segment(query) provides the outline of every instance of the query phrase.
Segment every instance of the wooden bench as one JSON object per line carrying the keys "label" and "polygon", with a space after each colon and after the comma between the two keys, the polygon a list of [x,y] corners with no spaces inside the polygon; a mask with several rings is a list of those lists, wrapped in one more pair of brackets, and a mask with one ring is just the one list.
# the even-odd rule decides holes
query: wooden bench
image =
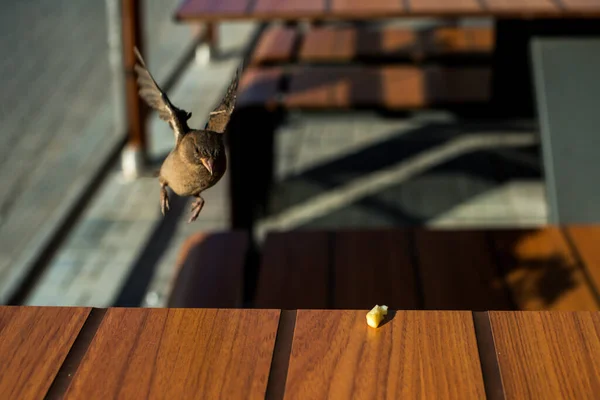
{"label": "wooden bench", "polygon": [[[396,28],[371,29],[367,27],[341,26],[313,27],[305,33],[293,26],[270,26],[261,36],[253,53],[241,85],[238,107],[264,105],[268,108],[297,109],[331,109],[380,108],[399,111],[423,108],[487,103],[491,98],[492,76],[490,67],[484,63],[463,65],[462,62],[476,56],[491,56],[494,45],[494,31],[487,28],[471,28],[443,27],[420,31]],[[452,63],[437,62],[454,59]]]}
{"label": "wooden bench", "polygon": [[385,304],[394,309],[504,310],[599,310],[600,254],[596,244],[600,238],[600,227],[565,228],[549,227],[540,229],[498,230],[463,230],[457,231],[417,229],[325,232],[294,232],[270,234],[265,242],[254,304],[258,308],[370,309],[376,304]]}
{"label": "wooden bench", "polygon": [[177,270],[168,301],[168,307],[181,308],[238,308],[243,306],[244,270],[246,258],[249,247],[248,234],[238,231],[207,233],[199,233],[192,236],[184,243],[180,252],[176,266]]}
{"label": "wooden bench", "polygon": [[[343,109],[368,107],[395,110],[408,110],[421,108],[484,103],[491,98],[491,70],[485,67],[437,67],[387,66],[383,67],[361,66],[338,67],[332,66],[298,66],[290,68],[287,73],[279,67],[249,68],[245,71],[238,108],[263,105],[268,108],[281,107],[288,109]],[[287,89],[282,88],[284,80],[288,82]]]}
{"label": "wooden bench", "polygon": [[348,26],[336,27],[325,26],[313,28],[304,33],[296,28],[287,26],[271,26],[262,34],[251,60],[251,65],[259,66],[297,62],[304,63],[346,63],[352,61],[374,61],[409,60],[413,62],[454,58],[491,57],[494,47],[494,30],[489,28],[471,27],[473,28],[442,27],[423,30],[389,27],[378,29]]}

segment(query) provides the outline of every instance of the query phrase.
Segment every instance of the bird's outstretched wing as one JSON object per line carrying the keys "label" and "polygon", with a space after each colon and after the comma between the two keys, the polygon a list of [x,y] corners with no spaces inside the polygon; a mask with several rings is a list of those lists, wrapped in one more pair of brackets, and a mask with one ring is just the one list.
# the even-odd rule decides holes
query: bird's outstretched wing
{"label": "bird's outstretched wing", "polygon": [[241,67],[236,70],[235,75],[230,84],[223,98],[219,104],[210,114],[205,129],[208,130],[219,133],[224,133],[233,111],[235,107],[236,99]]}
{"label": "bird's outstretched wing", "polygon": [[191,113],[185,111],[176,107],[172,104],[167,96],[158,85],[148,70],[144,61],[138,49],[134,48],[135,54],[139,62],[134,67],[138,77],[137,81],[139,86],[139,95],[148,105],[158,112],[160,118],[168,122],[174,132],[177,143],[181,138],[189,129],[187,126],[187,120],[191,117]]}

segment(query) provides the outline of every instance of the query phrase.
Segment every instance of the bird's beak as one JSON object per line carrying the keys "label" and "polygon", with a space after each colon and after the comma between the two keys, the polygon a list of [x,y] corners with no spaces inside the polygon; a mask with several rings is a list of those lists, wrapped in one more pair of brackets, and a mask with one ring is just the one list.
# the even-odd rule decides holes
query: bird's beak
{"label": "bird's beak", "polygon": [[213,160],[210,158],[202,158],[201,161],[202,163],[209,172],[212,176],[213,174]]}

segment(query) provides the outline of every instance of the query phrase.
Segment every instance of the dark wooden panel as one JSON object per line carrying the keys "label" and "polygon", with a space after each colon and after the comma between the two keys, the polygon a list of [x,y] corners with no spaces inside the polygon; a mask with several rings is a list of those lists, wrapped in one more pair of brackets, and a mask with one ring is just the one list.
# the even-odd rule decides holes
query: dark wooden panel
{"label": "dark wooden panel", "polygon": [[479,67],[449,68],[435,67],[420,68],[414,67],[382,67],[351,66],[347,67],[296,67],[291,74],[289,91],[284,96],[284,104],[289,107],[308,108],[340,108],[368,106],[383,107],[393,109],[409,109],[437,105],[486,102],[490,97],[491,73],[489,68]]}
{"label": "dark wooden panel", "polygon": [[191,236],[184,244],[179,257],[176,279],[169,297],[169,307],[220,308],[229,308],[242,307],[243,301],[244,267],[249,244],[247,233],[233,231],[207,234],[199,233]]}
{"label": "dark wooden panel", "polygon": [[255,301],[255,306],[259,308],[268,308],[291,309],[308,308],[317,309],[329,307],[329,282],[331,253],[330,248],[330,234],[323,232],[291,232],[287,233],[273,233],[268,235],[263,248],[263,253]]}
{"label": "dark wooden panel", "polygon": [[252,16],[260,18],[264,17],[269,18],[276,16],[290,18],[319,17],[323,17],[325,13],[325,0],[257,0],[252,11]]}
{"label": "dark wooden panel", "polygon": [[176,18],[184,20],[194,19],[198,17],[223,18],[245,16],[250,0],[185,0],[177,10],[176,14]]}
{"label": "dark wooden panel", "polygon": [[416,398],[457,399],[485,399],[485,394],[471,312],[431,312],[399,311],[376,330],[367,326],[364,311],[298,311],[286,386],[285,399],[350,399],[412,399]]}
{"label": "dark wooden panel", "polygon": [[491,311],[490,316],[506,399],[538,398],[543,399],[596,399],[600,390],[600,313],[582,312],[577,313],[559,312],[499,313]]}
{"label": "dark wooden panel", "polygon": [[416,281],[411,260],[411,252],[408,231],[344,231],[335,234],[334,265],[334,307],[340,309],[363,309],[368,310],[377,304],[384,304],[393,309],[414,309],[418,307],[418,292],[415,286]]}
{"label": "dark wooden panel", "polygon": [[570,311],[587,310],[597,310],[598,306],[579,265],[559,229],[552,227],[540,229],[505,231],[495,231],[490,233],[492,242],[496,252],[496,257],[500,265],[516,306],[521,310],[566,310]]}
{"label": "dark wooden panel", "polygon": [[596,293],[600,293],[600,226],[593,226],[572,226],[566,227],[566,234],[569,235],[576,250],[584,264],[586,271],[595,287]]}
{"label": "dark wooden panel", "polygon": [[275,26],[267,29],[262,35],[252,56],[252,64],[259,64],[279,62],[279,63],[288,62],[292,59],[295,41],[298,35],[296,29],[282,26]]}
{"label": "dark wooden panel", "polygon": [[372,0],[368,1],[360,0],[331,0],[331,9],[333,14],[342,17],[355,17],[366,18],[385,17],[391,14],[398,16],[406,12],[403,1],[393,0]]}
{"label": "dark wooden panel", "polygon": [[0,399],[37,399],[44,398],[89,314],[90,308],[27,307],[26,307],[0,307]]}
{"label": "dark wooden panel", "polygon": [[[467,103],[486,103],[491,97],[491,89],[492,69],[485,67],[430,67],[424,70],[425,76],[425,91],[427,100],[426,104],[433,105],[445,105]],[[397,91],[402,89],[402,83],[398,78],[389,83],[394,85],[389,87],[390,95],[398,95]]]}
{"label": "dark wooden panel", "polygon": [[278,102],[278,95],[280,82],[283,76],[282,70],[276,67],[262,68],[248,67],[244,72],[240,80],[236,107],[239,108],[247,106],[261,106],[274,107]]}
{"label": "dark wooden panel", "polygon": [[484,231],[440,231],[418,229],[415,233],[415,244],[418,256],[419,267],[423,288],[425,309],[474,310],[484,311],[496,309],[509,310],[511,306],[505,285],[498,273]]}
{"label": "dark wooden panel", "polygon": [[431,15],[458,14],[456,13],[474,14],[483,13],[484,10],[478,0],[446,0],[442,1],[438,0],[408,0],[410,13],[421,13]]}
{"label": "dark wooden panel", "polygon": [[276,310],[163,309],[109,309],[93,340],[65,397],[69,399],[96,398],[167,398],[171,399],[192,398],[264,398],[280,312]]}

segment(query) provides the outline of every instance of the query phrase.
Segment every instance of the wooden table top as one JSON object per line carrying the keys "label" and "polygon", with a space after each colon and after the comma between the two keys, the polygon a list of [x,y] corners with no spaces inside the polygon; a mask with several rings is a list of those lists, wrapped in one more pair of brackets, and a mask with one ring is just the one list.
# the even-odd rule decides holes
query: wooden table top
{"label": "wooden table top", "polygon": [[507,18],[559,18],[570,17],[579,18],[600,17],[600,0],[402,0],[232,0],[184,0],[176,11],[176,19],[183,21],[207,21],[240,19],[253,20],[291,20],[302,19],[317,20],[340,19],[366,19],[404,17],[462,17],[469,16]]}
{"label": "wooden table top", "polygon": [[504,398],[593,399],[600,391],[600,312],[502,312],[474,313],[466,311],[392,311],[378,330],[368,327],[365,320],[366,311],[342,310],[301,310],[295,311],[235,309],[107,309],[40,307],[0,307],[0,399],[77,398],[212,398],[359,399],[410,398],[463,399]]}

